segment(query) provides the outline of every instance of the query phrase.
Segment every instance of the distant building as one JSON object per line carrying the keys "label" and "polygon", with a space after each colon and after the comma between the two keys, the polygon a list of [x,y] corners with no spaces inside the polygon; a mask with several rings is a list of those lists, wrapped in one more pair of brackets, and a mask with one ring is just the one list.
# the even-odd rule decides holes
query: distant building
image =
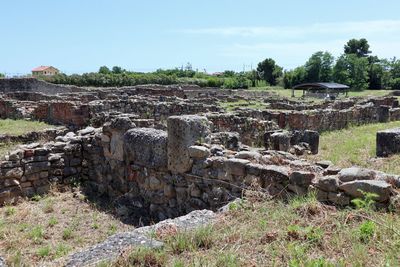
{"label": "distant building", "polygon": [[60,71],[56,68],[52,66],[42,66],[32,69],[32,76],[50,76],[58,74]]}

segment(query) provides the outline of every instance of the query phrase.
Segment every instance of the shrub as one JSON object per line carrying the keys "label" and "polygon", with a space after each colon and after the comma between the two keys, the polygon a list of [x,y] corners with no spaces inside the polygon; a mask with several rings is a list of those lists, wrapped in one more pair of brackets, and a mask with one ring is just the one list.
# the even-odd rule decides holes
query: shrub
{"label": "shrub", "polygon": [[358,230],[359,238],[361,241],[366,242],[370,240],[374,235],[376,227],[376,224],[372,221],[368,220],[361,224]]}
{"label": "shrub", "polygon": [[377,194],[368,192],[365,192],[359,189],[358,190],[361,194],[362,192],[363,198],[357,198],[352,200],[351,202],[359,209],[371,210],[374,206],[375,202],[375,200],[378,196]]}
{"label": "shrub", "polygon": [[390,84],[391,88],[394,89],[400,89],[400,78],[396,78],[392,80]]}

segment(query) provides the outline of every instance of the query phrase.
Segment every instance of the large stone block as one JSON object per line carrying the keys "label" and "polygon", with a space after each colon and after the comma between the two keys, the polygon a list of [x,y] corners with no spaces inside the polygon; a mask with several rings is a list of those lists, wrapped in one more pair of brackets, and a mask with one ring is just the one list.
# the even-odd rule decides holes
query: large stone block
{"label": "large stone block", "polygon": [[124,154],[126,159],[130,162],[134,162],[135,164],[151,168],[160,168],[165,169],[167,166],[167,134],[165,131],[148,128],[135,128],[127,131],[124,135]]}
{"label": "large stone block", "polygon": [[390,129],[382,131],[377,132],[376,141],[376,155],[379,157],[386,157],[393,154],[400,153],[400,128],[393,128],[395,129]]}
{"label": "large stone block", "polygon": [[353,197],[360,198],[364,197],[363,192],[372,193],[377,195],[376,201],[383,202],[389,199],[391,192],[391,185],[384,181],[376,180],[357,180],[355,181],[347,182],[339,186],[339,188],[349,195]]}
{"label": "large stone block", "polygon": [[182,116],[173,116],[169,117],[167,122],[168,126],[168,169],[175,173],[184,173],[190,170],[192,165],[189,153],[189,147],[193,145],[197,142],[202,143],[207,142],[210,132],[209,122],[206,117],[194,115],[186,115]]}

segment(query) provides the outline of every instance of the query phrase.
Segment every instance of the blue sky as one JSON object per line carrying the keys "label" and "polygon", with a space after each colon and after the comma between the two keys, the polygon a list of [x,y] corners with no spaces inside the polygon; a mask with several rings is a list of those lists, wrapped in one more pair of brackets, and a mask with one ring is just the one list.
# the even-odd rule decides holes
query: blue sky
{"label": "blue sky", "polygon": [[141,71],[150,71],[160,68],[173,68],[191,62],[194,68],[211,72],[228,69],[237,70],[248,69],[267,57],[274,58],[278,64],[287,69],[303,64],[312,53],[321,50],[328,50],[336,56],[342,52],[343,46],[348,39],[366,37],[370,43],[372,52],[381,57],[400,57],[400,0],[337,0],[333,1],[311,0],[282,0],[278,1],[256,0],[237,1],[231,0],[205,0],[201,1],[181,0],[109,0],[2,0],[0,6],[1,11],[0,22],[0,71],[13,75],[28,73],[34,67],[41,65],[52,65],[67,73],[79,73],[98,70],[101,65],[118,65],[130,70]]}

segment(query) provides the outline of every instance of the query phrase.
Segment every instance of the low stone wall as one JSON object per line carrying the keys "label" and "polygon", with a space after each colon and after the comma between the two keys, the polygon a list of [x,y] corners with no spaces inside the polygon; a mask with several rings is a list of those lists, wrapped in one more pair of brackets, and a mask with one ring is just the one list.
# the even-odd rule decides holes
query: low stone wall
{"label": "low stone wall", "polygon": [[72,102],[40,102],[32,113],[32,117],[37,120],[44,121],[51,124],[62,125],[67,126],[71,128],[80,128],[84,127],[88,125],[90,120],[90,115],[89,106],[85,104],[76,103]]}
{"label": "low stone wall", "polygon": [[396,193],[393,189],[399,186],[399,177],[365,169],[353,168],[340,170],[332,166],[320,166],[311,164],[288,153],[268,150],[249,150],[244,147],[234,151],[211,143],[210,123],[206,117],[187,115],[185,116],[174,116],[168,119],[167,131],[144,128],[139,128],[127,117],[116,118],[99,129],[89,128],[79,131],[77,135],[70,133],[56,138],[56,142],[47,143],[43,146],[33,145],[25,146],[11,153],[0,165],[1,178],[0,187],[0,199],[2,203],[15,199],[20,196],[26,197],[47,192],[50,182],[67,183],[78,181],[84,183],[87,195],[101,199],[106,198],[114,205],[119,216],[124,220],[136,220],[132,223],[148,223],[153,220],[160,220],[181,215],[197,209],[215,209],[241,195],[246,188],[257,188],[273,196],[292,194],[305,194],[311,190],[316,190],[319,200],[341,205],[349,205],[351,198],[360,197],[358,189],[378,194],[377,202],[387,206]]}
{"label": "low stone wall", "polygon": [[275,122],[257,119],[245,116],[238,116],[234,114],[230,113],[225,114],[217,113],[210,113],[204,115],[212,122],[211,126],[212,132],[237,132],[240,136],[241,142],[247,145],[254,146],[262,147],[264,144],[264,136],[265,132],[279,129],[278,125]]}
{"label": "low stone wall", "polygon": [[256,116],[260,117],[265,120],[270,120],[276,122],[281,129],[302,130],[313,130],[321,132],[326,131],[338,130],[346,128],[351,125],[359,125],[372,123],[385,122],[392,120],[396,120],[400,117],[397,113],[397,107],[396,109],[388,107],[385,109],[381,106],[376,106],[371,102],[364,105],[357,105],[351,108],[342,110],[331,109],[321,110],[310,110],[305,112],[295,111],[275,111],[271,110],[263,111]]}

